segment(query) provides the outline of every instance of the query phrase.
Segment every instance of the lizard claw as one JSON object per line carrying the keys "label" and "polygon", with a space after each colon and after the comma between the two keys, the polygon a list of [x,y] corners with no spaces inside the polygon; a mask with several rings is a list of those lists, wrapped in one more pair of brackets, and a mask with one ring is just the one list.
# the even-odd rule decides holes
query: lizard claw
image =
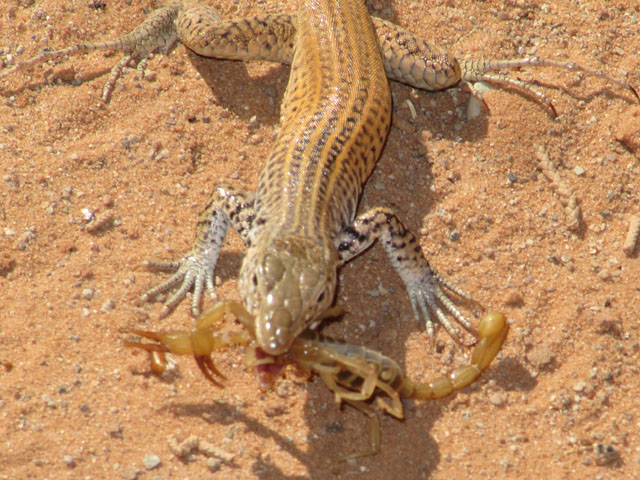
{"label": "lizard claw", "polygon": [[469,335],[462,335],[445,314],[451,314],[459,324],[463,326],[465,330],[473,334],[475,331],[471,323],[457,308],[447,294],[444,289],[448,290],[465,299],[471,301],[471,295],[433,271],[427,271],[416,281],[408,284],[409,296],[416,320],[420,321],[422,316],[425,320],[427,332],[432,338],[435,332],[433,314],[437,320],[447,331],[454,341],[465,346],[472,346],[476,341],[475,337],[469,342],[462,338]]}
{"label": "lizard claw", "polygon": [[212,258],[204,252],[193,252],[174,262],[164,262],[148,261],[143,263],[146,268],[157,271],[170,271],[174,272],[170,278],[145,292],[140,298],[139,303],[150,302],[158,296],[171,290],[175,287],[179,288],[167,299],[160,313],[160,318],[164,318],[171,313],[174,309],[186,296],[189,291],[193,289],[191,312],[194,317],[199,316],[204,291],[206,290],[212,299],[217,298],[213,281],[213,276],[217,258]]}

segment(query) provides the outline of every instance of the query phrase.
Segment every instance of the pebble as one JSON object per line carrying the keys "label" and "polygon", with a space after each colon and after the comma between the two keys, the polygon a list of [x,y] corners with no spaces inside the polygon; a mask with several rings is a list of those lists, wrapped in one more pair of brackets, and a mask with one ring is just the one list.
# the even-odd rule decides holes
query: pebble
{"label": "pebble", "polygon": [[552,364],[554,359],[554,355],[552,349],[547,345],[542,345],[535,348],[527,354],[527,358],[530,363],[535,367],[539,369],[546,367]]}
{"label": "pebble", "polygon": [[253,145],[258,145],[263,142],[263,137],[259,134],[252,134],[249,139],[249,143]]}
{"label": "pebble", "polygon": [[131,146],[135,144],[140,142],[140,139],[136,136],[132,134],[125,136],[122,141],[122,145],[127,149],[131,148]]}
{"label": "pebble", "polygon": [[578,176],[582,176],[585,174],[585,170],[583,167],[577,166],[575,168],[574,166],[573,172]]}
{"label": "pebble", "polygon": [[162,160],[168,158],[170,155],[170,153],[168,149],[163,149],[155,156],[155,160]]}
{"label": "pebble", "polygon": [[91,300],[93,297],[94,293],[94,289],[90,288],[86,288],[82,290],[82,296],[87,300]]}
{"label": "pebble", "polygon": [[145,70],[144,75],[144,79],[149,82],[154,82],[157,78],[157,74],[155,71],[149,70]]}
{"label": "pebble", "polygon": [[162,463],[160,457],[154,454],[146,454],[142,462],[144,467],[148,470],[152,470],[159,467]]}
{"label": "pebble", "polygon": [[110,300],[105,301],[101,307],[101,311],[102,313],[106,313],[114,309],[115,307],[115,303],[112,299],[108,299]]}
{"label": "pebble", "polygon": [[113,196],[107,194],[102,198],[102,202],[105,207],[109,208],[113,207],[114,203],[114,199]]}
{"label": "pebble", "polygon": [[584,381],[580,381],[573,386],[573,390],[576,392],[580,392],[584,391],[587,385]]}
{"label": "pebble", "polygon": [[63,458],[64,463],[70,468],[75,468],[76,466],[75,458],[69,455],[65,455]]}
{"label": "pebble", "polygon": [[43,396],[42,394],[42,399],[47,407],[54,409],[57,407],[57,406],[54,400],[49,397],[48,395],[44,394]]}
{"label": "pebble", "polygon": [[499,393],[495,393],[491,395],[489,399],[492,404],[499,407],[504,405],[504,400],[500,394]]}
{"label": "pebble", "polygon": [[514,290],[510,290],[507,294],[504,300],[505,305],[513,308],[516,307],[520,307],[524,306],[524,300],[522,296],[519,291]]}
{"label": "pebble", "polygon": [[87,208],[83,208],[81,211],[82,214],[85,220],[85,222],[89,222],[90,221],[94,218],[94,214],[91,210]]}
{"label": "pebble", "polygon": [[217,458],[208,458],[206,461],[207,466],[211,472],[215,472],[219,470],[222,464],[221,460]]}

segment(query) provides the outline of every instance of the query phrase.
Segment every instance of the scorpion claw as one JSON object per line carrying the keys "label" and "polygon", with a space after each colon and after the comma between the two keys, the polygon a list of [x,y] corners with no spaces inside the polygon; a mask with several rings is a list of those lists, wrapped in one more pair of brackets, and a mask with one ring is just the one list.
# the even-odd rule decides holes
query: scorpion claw
{"label": "scorpion claw", "polygon": [[212,383],[220,388],[224,388],[224,385],[216,380],[213,376],[217,376],[223,379],[227,378],[217,369],[217,368],[211,359],[209,355],[204,355],[200,356],[194,356],[195,360],[199,368],[205,377]]}

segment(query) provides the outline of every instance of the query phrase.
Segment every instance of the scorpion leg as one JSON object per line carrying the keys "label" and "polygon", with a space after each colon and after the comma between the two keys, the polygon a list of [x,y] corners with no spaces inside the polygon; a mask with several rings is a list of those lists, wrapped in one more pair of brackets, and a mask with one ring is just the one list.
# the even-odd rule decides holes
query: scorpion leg
{"label": "scorpion leg", "polygon": [[359,452],[347,455],[341,455],[339,460],[344,461],[375,455],[380,452],[381,434],[381,428],[379,415],[372,407],[363,401],[346,400],[344,401],[364,414],[369,418],[368,427],[369,449]]}

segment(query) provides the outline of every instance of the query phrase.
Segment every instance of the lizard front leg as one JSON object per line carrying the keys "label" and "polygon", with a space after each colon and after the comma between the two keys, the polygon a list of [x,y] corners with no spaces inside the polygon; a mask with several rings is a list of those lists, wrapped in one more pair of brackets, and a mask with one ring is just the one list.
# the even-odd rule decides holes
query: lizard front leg
{"label": "lizard front leg", "polygon": [[189,290],[193,288],[193,294],[191,311],[194,316],[199,316],[204,288],[215,300],[216,296],[213,280],[213,275],[222,245],[230,227],[240,235],[246,245],[250,244],[249,235],[254,217],[253,199],[225,185],[219,185],[213,193],[207,206],[201,215],[196,228],[196,237],[193,248],[179,260],[167,262],[147,261],[143,265],[154,270],[174,272],[172,276],[164,282],[150,289],[141,297],[140,302],[147,302],[179,285],[178,289],[167,300],[160,314],[161,318],[167,316],[186,295]]}
{"label": "lizard front leg", "polygon": [[430,266],[423,254],[416,238],[406,227],[392,210],[378,206],[362,214],[336,237],[335,243],[339,251],[341,263],[345,263],[371,246],[375,240],[380,239],[393,267],[405,283],[416,319],[420,320],[421,316],[425,317],[427,331],[429,335],[434,336],[432,312],[454,340],[460,341],[460,334],[444,313],[450,313],[466,330],[473,331],[471,322],[463,316],[443,289],[448,290],[470,301],[471,296],[451,282],[437,274]]}

